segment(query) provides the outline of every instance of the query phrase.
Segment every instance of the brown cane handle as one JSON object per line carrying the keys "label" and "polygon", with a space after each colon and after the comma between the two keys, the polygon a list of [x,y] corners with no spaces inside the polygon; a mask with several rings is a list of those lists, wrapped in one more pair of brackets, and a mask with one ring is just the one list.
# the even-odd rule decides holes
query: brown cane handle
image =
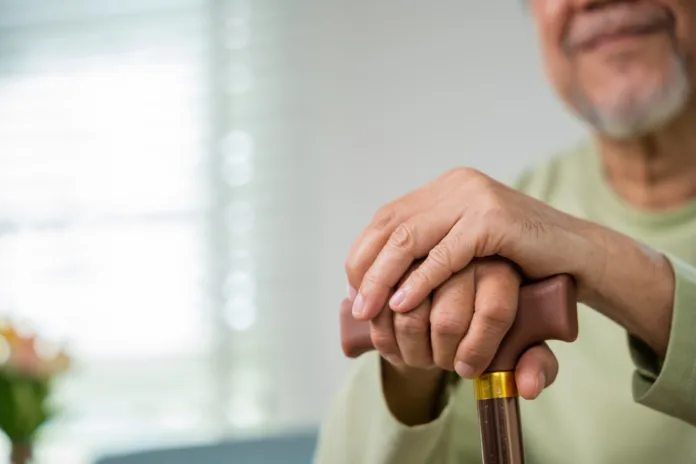
{"label": "brown cane handle", "polygon": [[[503,340],[496,355],[485,372],[513,371],[521,354],[529,347],[548,340],[558,340],[568,342],[574,342],[578,335],[578,325],[575,281],[568,274],[561,274],[541,281],[524,285],[520,288],[517,316],[512,326]],[[341,307],[340,316],[342,350],[347,357],[354,358],[374,349],[370,334],[370,326],[369,322],[355,320],[352,315],[350,302],[346,299]]]}

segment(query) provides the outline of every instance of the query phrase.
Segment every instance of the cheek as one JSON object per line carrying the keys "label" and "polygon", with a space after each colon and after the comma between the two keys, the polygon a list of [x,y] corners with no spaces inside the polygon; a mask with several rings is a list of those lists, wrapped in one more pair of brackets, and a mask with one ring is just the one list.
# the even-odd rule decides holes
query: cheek
{"label": "cheek", "polygon": [[538,25],[542,25],[543,27],[554,26],[554,25],[561,26],[564,20],[567,16],[572,7],[571,3],[575,0],[532,0],[532,12]]}
{"label": "cheek", "polygon": [[557,94],[564,100],[568,100],[572,91],[573,70],[571,64],[559,44],[559,40],[558,36],[549,34],[549,31],[538,30],[539,52],[543,72],[547,80]]}
{"label": "cheek", "polygon": [[543,51],[544,70],[547,79],[561,99],[570,104],[573,88],[573,71],[571,65],[563,53],[559,51],[557,47],[550,47],[546,46]]}
{"label": "cheek", "polygon": [[692,0],[660,0],[657,2],[674,13],[676,20],[676,36],[680,41],[693,42],[693,25],[696,18],[696,1]]}
{"label": "cheek", "polygon": [[538,15],[547,21],[555,18],[560,16],[566,6],[566,1],[543,0],[539,0]]}
{"label": "cheek", "polygon": [[696,0],[654,0],[667,8],[674,13],[676,20],[676,25],[675,38],[680,52],[686,56],[691,73],[696,83]]}
{"label": "cheek", "polygon": [[677,39],[680,43],[688,57],[693,61],[696,54],[696,34],[694,28],[696,24],[696,1],[690,0],[688,1],[679,1],[673,8],[677,14],[677,32],[676,30]]}
{"label": "cheek", "polygon": [[547,78],[560,93],[564,95],[570,76],[570,64],[561,47],[562,38],[565,25],[571,12],[572,0],[533,0],[532,9],[536,26],[537,37],[541,51],[544,69]]}

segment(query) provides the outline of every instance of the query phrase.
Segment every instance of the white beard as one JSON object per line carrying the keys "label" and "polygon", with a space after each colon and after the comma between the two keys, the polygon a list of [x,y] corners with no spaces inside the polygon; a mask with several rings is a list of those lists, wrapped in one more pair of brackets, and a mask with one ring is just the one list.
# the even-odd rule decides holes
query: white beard
{"label": "white beard", "polygon": [[581,94],[579,111],[582,118],[590,124],[596,131],[616,139],[627,139],[639,137],[659,128],[681,113],[687,104],[691,96],[691,89],[690,76],[684,59],[675,53],[673,61],[673,67],[663,85],[639,97],[632,95],[632,89],[628,88],[615,93],[614,98],[599,105],[591,104],[586,97]]}

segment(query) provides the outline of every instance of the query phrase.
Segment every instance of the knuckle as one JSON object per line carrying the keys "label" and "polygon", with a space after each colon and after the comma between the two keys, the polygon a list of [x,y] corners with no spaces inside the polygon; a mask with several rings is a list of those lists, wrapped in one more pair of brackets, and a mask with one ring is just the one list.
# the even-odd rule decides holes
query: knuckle
{"label": "knuckle", "polygon": [[397,346],[394,337],[382,331],[375,331],[371,336],[373,344],[378,351],[383,354],[394,354],[398,352]]}
{"label": "knuckle", "polygon": [[389,286],[385,281],[383,275],[374,270],[370,270],[363,276],[359,290],[361,294],[369,300],[375,299],[379,300],[387,297],[388,295]]}
{"label": "knuckle", "polygon": [[474,281],[471,274],[463,272],[459,272],[454,274],[433,292],[431,305],[439,309],[444,307],[447,313],[454,311],[462,314],[466,313],[470,315],[473,311],[473,307]]}
{"label": "knuckle", "polygon": [[418,260],[412,264],[399,281],[399,286],[403,283],[413,275],[418,269],[422,263],[421,260]]}
{"label": "knuckle", "polygon": [[358,282],[363,267],[362,262],[358,258],[353,256],[349,256],[346,260],[344,264],[344,268],[349,280],[352,278],[357,278]]}
{"label": "knuckle", "polygon": [[366,287],[373,286],[379,282],[379,278],[377,274],[373,272],[368,271],[363,277],[361,284],[362,287]]}
{"label": "knuckle", "polygon": [[471,305],[471,295],[463,285],[456,285],[451,280],[445,283],[450,285],[440,287],[436,292],[435,291],[433,305],[440,307],[440,306],[444,306],[447,308],[451,308],[450,312],[456,308],[457,312],[464,313],[465,311],[469,314],[472,310]]}
{"label": "knuckle", "polygon": [[487,192],[493,192],[496,182],[492,178],[485,174],[481,172],[477,171],[477,175],[475,176],[473,180],[479,188]]}
{"label": "knuckle", "polygon": [[457,358],[462,360],[476,368],[484,364],[489,356],[483,347],[475,345],[467,344],[468,345],[461,346],[457,354]]}
{"label": "knuckle", "polygon": [[484,199],[480,204],[482,205],[482,214],[484,219],[492,221],[496,221],[505,216],[506,204],[495,191],[487,190]]}
{"label": "knuckle", "polygon": [[397,212],[395,206],[391,203],[380,208],[375,214],[371,223],[371,227],[376,230],[380,231],[387,228],[392,225],[394,221],[397,216]]}
{"label": "knuckle", "polygon": [[447,172],[447,176],[452,178],[459,179],[466,179],[471,180],[469,179],[475,178],[481,175],[480,171],[474,168],[470,167],[463,166],[454,168]]}
{"label": "knuckle", "polygon": [[424,261],[423,259],[415,259],[411,265],[409,267],[406,274],[410,275],[414,272],[421,266]]}
{"label": "knuckle", "polygon": [[390,242],[392,246],[398,249],[409,251],[415,247],[415,229],[411,224],[405,223],[401,223],[395,229],[390,238]]}
{"label": "knuckle", "polygon": [[397,332],[407,336],[420,335],[427,334],[428,330],[428,320],[424,317],[416,312],[407,312],[409,313],[398,314],[395,318],[395,327]]}
{"label": "knuckle", "polygon": [[479,193],[489,191],[492,185],[491,178],[475,168],[460,168],[461,170],[458,176],[459,183],[468,191]]}
{"label": "knuckle", "polygon": [[426,286],[430,288],[434,288],[434,286],[431,286],[431,279],[429,273],[427,272],[428,268],[427,266],[421,266],[413,272],[409,278],[416,286]]}
{"label": "knuckle", "polygon": [[495,306],[487,308],[485,311],[481,311],[480,315],[483,328],[489,335],[494,334],[498,334],[506,332],[510,327],[513,321],[513,312],[511,309],[504,306]]}
{"label": "knuckle", "polygon": [[453,271],[453,265],[452,254],[450,248],[445,244],[440,244],[435,247],[430,251],[428,255],[428,259],[431,263],[431,265],[446,269],[451,272]]}
{"label": "knuckle", "polygon": [[466,322],[450,316],[444,316],[440,317],[434,317],[431,323],[431,331],[435,334],[446,337],[463,336],[466,332],[468,328],[468,324]]}

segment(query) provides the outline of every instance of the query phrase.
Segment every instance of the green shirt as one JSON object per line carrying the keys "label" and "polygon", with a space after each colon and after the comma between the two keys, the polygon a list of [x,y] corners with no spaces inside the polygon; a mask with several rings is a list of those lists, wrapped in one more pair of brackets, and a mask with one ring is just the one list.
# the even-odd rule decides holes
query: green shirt
{"label": "green shirt", "polygon": [[[696,202],[672,211],[655,213],[639,210],[627,204],[613,192],[603,179],[596,150],[591,143],[585,143],[555,157],[519,178],[516,185],[519,190],[565,212],[612,228],[667,254],[676,273],[675,299],[670,339],[666,359],[661,363],[638,342],[629,338],[624,329],[592,309],[579,306],[580,335],[575,343],[548,342],[560,362],[560,371],[556,382],[535,401],[520,400],[527,464],[661,464],[692,464],[696,462]],[[346,383],[336,396],[321,430],[315,464],[475,464],[481,462],[478,424],[472,382],[465,380],[455,383],[443,400],[446,404],[441,415],[431,423],[414,427],[402,425],[389,412],[382,393],[379,357],[373,351],[360,358]]]}

